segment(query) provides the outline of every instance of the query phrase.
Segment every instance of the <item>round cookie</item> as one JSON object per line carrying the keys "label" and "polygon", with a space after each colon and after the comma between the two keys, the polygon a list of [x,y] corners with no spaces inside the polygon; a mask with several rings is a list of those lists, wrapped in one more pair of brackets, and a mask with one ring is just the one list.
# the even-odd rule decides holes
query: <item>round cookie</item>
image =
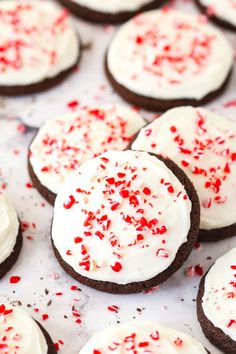
{"label": "round cookie", "polygon": [[49,203],[54,204],[55,198],[66,176],[74,172],[81,164],[89,159],[109,150],[125,150],[133,137],[145,123],[141,116],[135,110],[119,105],[105,105],[101,106],[84,107],[76,113],[72,113],[49,121],[41,128],[33,140],[29,148],[29,172],[35,187]]}
{"label": "round cookie", "polygon": [[0,42],[0,95],[14,95],[30,94],[46,90],[59,83],[63,80],[73,71],[77,64],[80,54],[80,41],[76,29],[68,16],[67,10],[60,8],[50,1],[30,1],[24,0],[20,2],[16,0],[4,0],[0,2],[0,31],[1,35]]}
{"label": "round cookie", "polygon": [[17,260],[22,247],[22,235],[19,221],[16,213],[12,205],[8,199],[0,192],[0,279],[10,270]]}
{"label": "round cookie", "polygon": [[234,31],[236,31],[236,1],[234,0],[195,0],[196,3],[199,8],[213,21],[217,24],[224,27],[225,28]]}
{"label": "round cookie", "polygon": [[134,0],[130,1],[124,0],[64,0],[58,0],[61,4],[70,9],[73,13],[79,17],[92,22],[101,23],[118,23],[123,22],[129,19],[134,15],[139,12],[156,8],[160,6],[166,2],[165,0]]}
{"label": "round cookie", "polygon": [[182,168],[194,185],[200,200],[201,208],[201,219],[199,237],[201,241],[216,241],[236,235],[236,216],[235,209],[236,195],[235,191],[236,169],[236,124],[214,113],[201,108],[185,107],[180,107],[168,111],[141,130],[131,144],[131,148],[135,150],[142,150],[166,156],[173,160],[178,166]]}
{"label": "round cookie", "polygon": [[206,22],[203,17],[168,9],[162,9],[148,12],[138,15],[122,26],[111,42],[105,58],[106,73],[113,87],[126,101],[150,110],[163,111],[174,107],[186,105],[198,106],[204,104],[217,97],[225,88],[231,75],[234,60],[233,49],[223,33]]}
{"label": "round cookie", "polygon": [[86,162],[64,183],[57,196],[55,204],[52,226],[52,241],[55,254],[59,262],[66,272],[80,282],[101,291],[113,293],[137,293],[158,285],[166,280],[181,267],[188,257],[196,241],[199,227],[200,214],[198,198],[192,185],[184,173],[171,161],[162,159],[145,152],[127,151],[110,151]]}
{"label": "round cookie", "polygon": [[131,352],[136,353],[174,354],[172,353],[181,354],[205,354],[209,353],[201,344],[192,337],[184,333],[171,328],[165,327],[150,321],[131,321],[118,326],[109,328],[93,336],[85,345],[80,352],[80,354],[88,354],[92,353],[97,354],[107,354],[115,352],[118,354],[129,353]]}
{"label": "round cookie", "polygon": [[236,247],[229,252],[218,259],[201,281],[197,301],[197,308],[198,318],[204,333],[209,340],[226,354],[236,354]]}
{"label": "round cookie", "polygon": [[38,323],[26,312],[18,308],[11,306],[7,304],[0,304],[0,346],[2,353],[27,354],[37,353],[38,354],[56,354],[56,350],[53,342],[49,335],[43,327]]}

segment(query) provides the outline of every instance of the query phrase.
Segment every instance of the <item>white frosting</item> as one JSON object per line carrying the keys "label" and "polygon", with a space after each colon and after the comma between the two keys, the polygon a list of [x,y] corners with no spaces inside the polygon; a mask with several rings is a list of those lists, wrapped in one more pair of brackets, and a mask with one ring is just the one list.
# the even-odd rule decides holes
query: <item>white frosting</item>
{"label": "white frosting", "polygon": [[128,11],[128,12],[132,12],[136,11],[140,9],[144,6],[154,1],[152,0],[134,0],[130,1],[124,0],[72,0],[79,5],[83,6],[90,9],[104,13],[110,13],[114,14],[116,13]]}
{"label": "white frosting", "polygon": [[212,15],[217,17],[233,25],[234,26],[236,26],[236,0],[223,0],[225,1],[219,0],[200,0],[200,3],[206,7],[207,7],[209,15]]}
{"label": "white frosting", "polygon": [[48,347],[44,336],[41,330],[37,324],[28,313],[18,308],[14,307],[7,304],[0,304],[0,352],[10,354],[48,354]]}
{"label": "white frosting", "polygon": [[58,7],[51,1],[29,1],[5,0],[0,2],[0,26],[1,40],[0,63],[0,85],[8,86],[17,85],[26,85],[40,82],[48,78],[52,78],[76,64],[79,54],[79,38],[73,25],[69,19],[66,10]]}
{"label": "white frosting", "polygon": [[212,322],[214,326],[220,329],[233,340],[236,341],[236,247],[229,252],[217,260],[208,273],[205,279],[205,290],[202,302],[202,306],[206,317]]}
{"label": "white frosting", "polygon": [[80,352],[80,354],[106,354],[111,353],[120,354],[131,353],[129,352],[140,354],[148,353],[159,354],[207,354],[207,352],[201,344],[192,337],[182,332],[169,328],[161,326],[153,322],[147,321],[134,321],[110,328],[93,336]]}
{"label": "white frosting", "polygon": [[87,107],[76,113],[69,114],[49,121],[41,128],[30,147],[30,162],[37,177],[45,187],[54,193],[58,193],[60,187],[64,181],[66,176],[74,172],[81,164],[89,159],[109,150],[124,150],[133,136],[145,123],[141,116],[132,109],[117,105],[107,105],[105,106],[99,106]]}
{"label": "white frosting", "polygon": [[52,229],[52,237],[55,245],[61,256],[77,273],[95,280],[109,281],[121,284],[144,281],[152,278],[167,269],[173,261],[181,245],[186,241],[190,226],[191,201],[187,197],[185,189],[171,171],[158,159],[144,152],[129,151],[110,151],[86,162],[63,185],[56,199]]}
{"label": "white frosting", "polygon": [[3,262],[9,257],[13,250],[16,243],[17,236],[19,231],[19,223],[16,212],[15,211],[12,205],[8,199],[0,193],[0,264]]}
{"label": "white frosting", "polygon": [[201,99],[211,92],[221,87],[233,66],[233,49],[222,32],[210,25],[201,17],[168,9],[170,10],[157,10],[144,13],[135,17],[121,27],[111,43],[108,51],[107,60],[109,70],[115,80],[129,90],[137,94],[156,99]]}
{"label": "white frosting", "polygon": [[201,228],[206,230],[225,227],[230,225],[236,223],[235,203],[236,197],[236,124],[216,114],[201,108],[185,107],[181,107],[170,110],[141,130],[137,138],[132,145],[132,149],[143,150],[167,156],[176,162],[186,173],[193,183],[197,191],[201,205]]}

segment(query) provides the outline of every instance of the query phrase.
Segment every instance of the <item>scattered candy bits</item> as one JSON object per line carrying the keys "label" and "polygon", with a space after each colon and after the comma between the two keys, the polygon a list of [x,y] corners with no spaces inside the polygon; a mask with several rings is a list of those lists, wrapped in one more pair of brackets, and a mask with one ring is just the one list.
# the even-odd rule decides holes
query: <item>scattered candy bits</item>
{"label": "scattered candy bits", "polygon": [[20,283],[21,277],[19,276],[11,276],[10,279],[10,283],[13,284],[17,284],[19,281]]}

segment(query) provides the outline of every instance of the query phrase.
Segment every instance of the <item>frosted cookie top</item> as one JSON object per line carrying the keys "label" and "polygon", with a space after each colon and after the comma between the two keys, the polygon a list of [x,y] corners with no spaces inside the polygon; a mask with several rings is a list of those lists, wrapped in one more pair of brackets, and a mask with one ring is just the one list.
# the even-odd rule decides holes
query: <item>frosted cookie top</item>
{"label": "frosted cookie top", "polygon": [[214,113],[201,108],[185,107],[180,107],[168,111],[150,124],[142,129],[135,140],[132,145],[132,149],[137,150],[143,150],[167,156],[177,163],[185,172],[193,183],[197,191],[201,205],[201,228],[208,230],[225,227],[236,223],[235,203],[236,195],[236,124]]}
{"label": "frosted cookie top", "polygon": [[66,176],[72,173],[83,163],[89,159],[109,150],[121,150],[125,149],[134,135],[145,123],[141,116],[133,110],[119,105],[100,106],[86,107],[78,112],[66,115],[49,121],[41,128],[30,146],[30,155],[29,159],[34,172],[42,185],[54,193],[57,193]]}
{"label": "frosted cookie top", "polygon": [[223,34],[216,28],[206,23],[206,19],[202,16],[197,16],[169,9],[162,9],[148,12],[138,15],[122,26],[113,39],[108,49],[107,62],[108,69],[114,80],[133,93],[151,98],[164,100],[183,99],[194,99],[199,100],[222,86],[230,72],[233,65],[233,49]]}
{"label": "frosted cookie top", "polygon": [[5,86],[29,85],[44,81],[45,79],[52,78],[76,64],[79,54],[79,39],[75,29],[69,18],[66,10],[58,7],[51,1],[28,1],[4,0],[0,2],[0,31],[1,35],[0,46],[0,85]]}
{"label": "frosted cookie top", "polygon": [[206,7],[208,12],[210,16],[216,16],[216,17],[225,21],[231,24],[236,27],[236,0],[223,0],[225,1],[219,0],[200,0],[200,3]]}
{"label": "frosted cookie top", "polygon": [[87,8],[93,10],[105,13],[114,14],[121,12],[126,12],[128,11],[133,12],[138,10],[142,7],[154,1],[152,0],[134,0],[130,1],[124,0],[73,0],[74,2]]}
{"label": "frosted cookie top", "polygon": [[0,352],[4,354],[30,354],[34,353],[41,354],[48,354],[48,347],[44,336],[41,330],[35,321],[31,317],[28,313],[18,308],[16,308],[6,304],[0,304]]}
{"label": "frosted cookie top", "polygon": [[16,212],[13,207],[9,200],[0,192],[0,264],[6,260],[10,256],[13,251],[14,247],[16,243],[17,237],[19,230],[19,223]]}
{"label": "frosted cookie top", "polygon": [[191,223],[190,216],[192,204],[187,195],[184,187],[173,173],[163,162],[147,153],[128,151],[110,151],[86,162],[63,184],[56,199],[52,229],[52,238],[55,246],[63,260],[71,266],[78,274],[95,280],[108,281],[123,284],[148,280],[159,274],[169,267],[174,260],[181,245],[187,241]]}
{"label": "frosted cookie top", "polygon": [[114,327],[108,329],[93,336],[80,352],[80,354],[103,354],[114,353],[118,354],[131,353],[129,352],[140,354],[146,353],[161,354],[207,354],[207,352],[202,345],[190,336],[179,331],[169,328],[161,326],[153,322],[145,321],[133,321]]}
{"label": "frosted cookie top", "polygon": [[217,260],[206,276],[204,286],[204,295],[202,301],[202,305],[205,316],[212,322],[214,326],[220,329],[233,340],[236,341],[236,247],[229,252]]}

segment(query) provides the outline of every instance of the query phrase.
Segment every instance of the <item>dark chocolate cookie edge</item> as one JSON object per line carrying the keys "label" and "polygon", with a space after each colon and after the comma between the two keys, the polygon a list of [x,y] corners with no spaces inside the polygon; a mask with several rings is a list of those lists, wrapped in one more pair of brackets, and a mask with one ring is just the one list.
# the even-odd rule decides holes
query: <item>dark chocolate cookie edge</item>
{"label": "dark chocolate cookie edge", "polygon": [[211,92],[201,99],[200,100],[192,99],[178,99],[168,100],[156,99],[137,94],[131,91],[124,86],[118,83],[110,72],[108,67],[107,60],[107,54],[106,52],[105,61],[105,72],[109,82],[116,92],[126,101],[132,104],[140,107],[145,109],[149,111],[157,111],[162,112],[174,108],[182,106],[191,106],[195,107],[202,106],[212,101],[220,96],[224,92],[228,85],[232,76],[233,66],[227,77],[222,85],[216,90]]}
{"label": "dark chocolate cookie edge", "polygon": [[141,7],[136,11],[131,12],[125,11],[127,12],[120,12],[115,14],[109,13],[104,13],[94,10],[88,8],[84,6],[78,4],[73,1],[69,0],[56,0],[61,4],[66,7],[73,13],[77,16],[87,21],[98,23],[109,23],[114,24],[124,22],[128,20],[136,14],[140,12],[145,11],[151,10],[159,7],[163,5],[167,0],[152,0],[151,3]]}
{"label": "dark chocolate cookie edge", "polygon": [[207,274],[201,279],[201,280],[197,297],[197,314],[199,322],[203,331],[203,332],[210,342],[221,350],[226,354],[235,354],[236,352],[236,342],[235,342],[227,335],[220,329],[214,326],[213,324],[205,315],[202,304],[202,300],[204,295],[205,289],[205,281]]}
{"label": "dark chocolate cookie edge", "polygon": [[80,38],[78,35],[79,43],[79,55],[77,59],[75,64],[74,64],[69,68],[61,72],[57,75],[54,77],[43,80],[43,81],[31,84],[25,85],[6,86],[0,85],[0,96],[10,96],[12,97],[28,95],[44,92],[49,90],[57,86],[66,80],[69,76],[73,74],[73,73],[77,67],[80,61],[82,52],[82,46],[80,42]]}
{"label": "dark chocolate cookie edge", "polygon": [[16,243],[12,252],[8,258],[0,264],[0,279],[4,277],[11,269],[17,261],[22,248],[23,240],[21,226],[19,226],[18,234],[17,236]]}
{"label": "dark chocolate cookie edge", "polygon": [[200,0],[194,0],[198,8],[213,22],[217,25],[231,31],[236,32],[236,26],[233,25],[226,21],[219,18],[220,17],[214,16],[215,15],[209,16],[207,13],[207,7],[206,7],[202,4]]}
{"label": "dark chocolate cookie edge", "polygon": [[46,330],[39,322],[35,320],[35,321],[39,327],[42,332],[44,336],[48,346],[48,350],[47,354],[56,354],[57,352],[56,347],[55,349],[54,341],[53,343],[52,339],[49,334]]}
{"label": "dark chocolate cookie edge", "polygon": [[56,194],[52,192],[43,185],[42,185],[40,181],[34,172],[33,168],[30,162],[30,160],[28,157],[28,169],[29,175],[31,179],[33,185],[37,190],[42,197],[51,205],[53,206],[55,202],[56,196]]}

